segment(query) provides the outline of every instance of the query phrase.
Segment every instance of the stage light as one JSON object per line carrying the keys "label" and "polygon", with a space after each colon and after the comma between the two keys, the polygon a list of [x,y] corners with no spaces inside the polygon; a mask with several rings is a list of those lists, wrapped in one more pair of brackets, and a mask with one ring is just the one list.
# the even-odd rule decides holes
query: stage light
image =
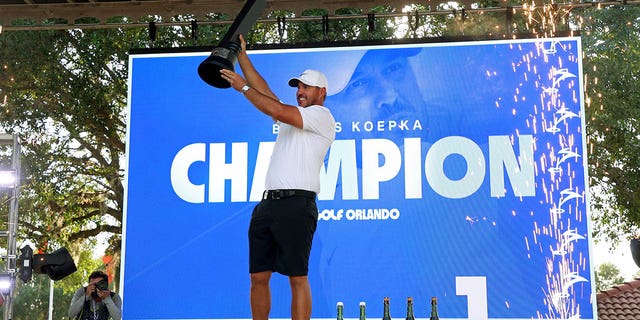
{"label": "stage light", "polygon": [[154,21],[150,21],[148,24],[149,41],[154,42],[156,41],[156,37],[157,29]]}
{"label": "stage light", "polygon": [[0,188],[14,188],[16,184],[16,177],[15,170],[0,170]]}
{"label": "stage light", "polygon": [[197,42],[198,36],[198,25],[196,20],[192,20],[191,23],[191,40],[195,42]]}
{"label": "stage light", "polygon": [[282,16],[279,16],[277,19],[277,28],[281,43],[283,40],[283,38],[285,34],[286,28],[286,17]]}
{"label": "stage light", "polygon": [[33,251],[30,246],[25,246],[19,250],[21,253],[18,260],[22,262],[18,272],[18,276],[23,282],[27,282],[31,280],[32,274],[32,266],[31,262],[33,254]]}
{"label": "stage light", "polygon": [[32,249],[28,246],[26,246],[21,249],[20,259],[22,260],[22,265],[19,271],[19,276],[24,282],[28,282],[31,278],[32,272],[48,275],[50,279],[55,281],[60,280],[73,273],[77,270],[76,266],[70,254],[65,248],[61,248],[49,254],[38,254],[32,255]]}
{"label": "stage light", "polygon": [[50,254],[37,254],[33,256],[33,270],[37,273],[46,274],[54,281],[60,280],[76,271],[77,269],[75,264],[69,252],[65,248],[61,248]]}
{"label": "stage light", "polygon": [[[368,27],[368,31],[370,34],[374,32],[376,28],[375,21],[375,13],[368,13],[367,15]],[[409,24],[411,24],[410,15],[409,17]]]}
{"label": "stage light", "polygon": [[257,19],[262,10],[266,7],[266,0],[251,0],[246,2],[242,9],[225,35],[218,45],[212,51],[211,55],[200,64],[198,68],[198,73],[202,80],[212,86],[219,88],[230,88],[229,82],[221,78],[220,70],[225,69],[234,70],[234,66],[237,59],[237,55],[241,49],[239,39],[240,34],[246,34]]}
{"label": "stage light", "polygon": [[0,293],[3,295],[9,295],[11,292],[13,286],[14,280],[11,274],[9,273],[0,273]]}
{"label": "stage light", "polygon": [[329,18],[326,14],[322,16],[322,25],[324,40],[327,40],[329,31]]}

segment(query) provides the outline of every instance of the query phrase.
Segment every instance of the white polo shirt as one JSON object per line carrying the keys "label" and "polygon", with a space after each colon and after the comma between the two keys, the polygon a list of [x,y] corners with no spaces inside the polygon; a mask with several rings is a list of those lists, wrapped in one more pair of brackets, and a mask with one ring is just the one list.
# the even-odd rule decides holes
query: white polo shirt
{"label": "white polo shirt", "polygon": [[303,128],[299,129],[286,123],[278,122],[280,128],[273,151],[267,173],[265,186],[266,190],[283,189],[300,189],[320,193],[320,182],[319,175],[325,156],[335,137],[335,120],[328,108],[318,105],[305,107],[298,107],[303,118]]}

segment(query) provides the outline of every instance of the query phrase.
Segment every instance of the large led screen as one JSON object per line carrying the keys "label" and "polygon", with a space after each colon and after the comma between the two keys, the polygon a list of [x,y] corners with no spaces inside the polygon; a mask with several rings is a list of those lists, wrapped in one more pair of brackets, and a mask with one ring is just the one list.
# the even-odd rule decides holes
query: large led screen
{"label": "large led screen", "polygon": [[[326,104],[336,118],[336,135],[320,173],[322,190],[318,197],[318,226],[311,255],[309,277],[312,290],[314,319],[336,318],[336,302],[344,302],[346,318],[357,318],[359,302],[366,301],[368,318],[382,318],[383,298],[390,297],[392,317],[405,317],[407,297],[414,297],[416,318],[428,318],[431,297],[437,297],[439,316],[444,319],[588,319],[596,318],[588,214],[580,39],[576,38],[547,39],[249,51],[251,59],[283,103],[296,104],[295,89],[287,85],[288,79],[309,68],[325,71],[329,82]],[[266,171],[278,127],[235,90],[210,87],[198,77],[197,68],[210,52],[131,54],[122,286],[124,319],[250,319],[247,228],[252,210],[262,196]],[[287,277],[273,274],[271,319],[290,318],[290,289]]]}

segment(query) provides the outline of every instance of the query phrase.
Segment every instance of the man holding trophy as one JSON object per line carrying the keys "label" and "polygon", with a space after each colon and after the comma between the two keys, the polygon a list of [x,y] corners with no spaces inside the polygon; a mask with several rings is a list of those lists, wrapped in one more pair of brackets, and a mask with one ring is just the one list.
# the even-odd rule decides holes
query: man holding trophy
{"label": "man holding trophy", "polygon": [[311,319],[311,292],[308,280],[308,264],[312,241],[318,218],[316,196],[320,189],[319,173],[326,154],[335,137],[335,121],[329,109],[323,106],[328,85],[325,75],[316,70],[306,70],[298,77],[290,78],[288,85],[297,88],[296,96],[298,107],[281,103],[255,68],[246,53],[246,42],[240,36],[241,48],[237,59],[246,79],[229,69],[221,69],[220,74],[234,89],[242,93],[256,108],[276,121],[280,127],[267,173],[265,191],[261,202],[254,208],[249,229],[250,272],[251,276],[251,304],[253,320],[267,320],[271,303],[269,282],[273,270],[289,277],[292,294],[292,320]]}

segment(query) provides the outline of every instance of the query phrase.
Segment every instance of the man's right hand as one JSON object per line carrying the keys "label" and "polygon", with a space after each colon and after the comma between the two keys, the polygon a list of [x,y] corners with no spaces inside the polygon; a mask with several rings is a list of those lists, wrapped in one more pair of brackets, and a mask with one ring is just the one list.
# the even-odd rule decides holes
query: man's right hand
{"label": "man's right hand", "polygon": [[85,293],[86,297],[91,298],[92,293],[96,291],[96,287],[95,284],[89,284],[85,289]]}

